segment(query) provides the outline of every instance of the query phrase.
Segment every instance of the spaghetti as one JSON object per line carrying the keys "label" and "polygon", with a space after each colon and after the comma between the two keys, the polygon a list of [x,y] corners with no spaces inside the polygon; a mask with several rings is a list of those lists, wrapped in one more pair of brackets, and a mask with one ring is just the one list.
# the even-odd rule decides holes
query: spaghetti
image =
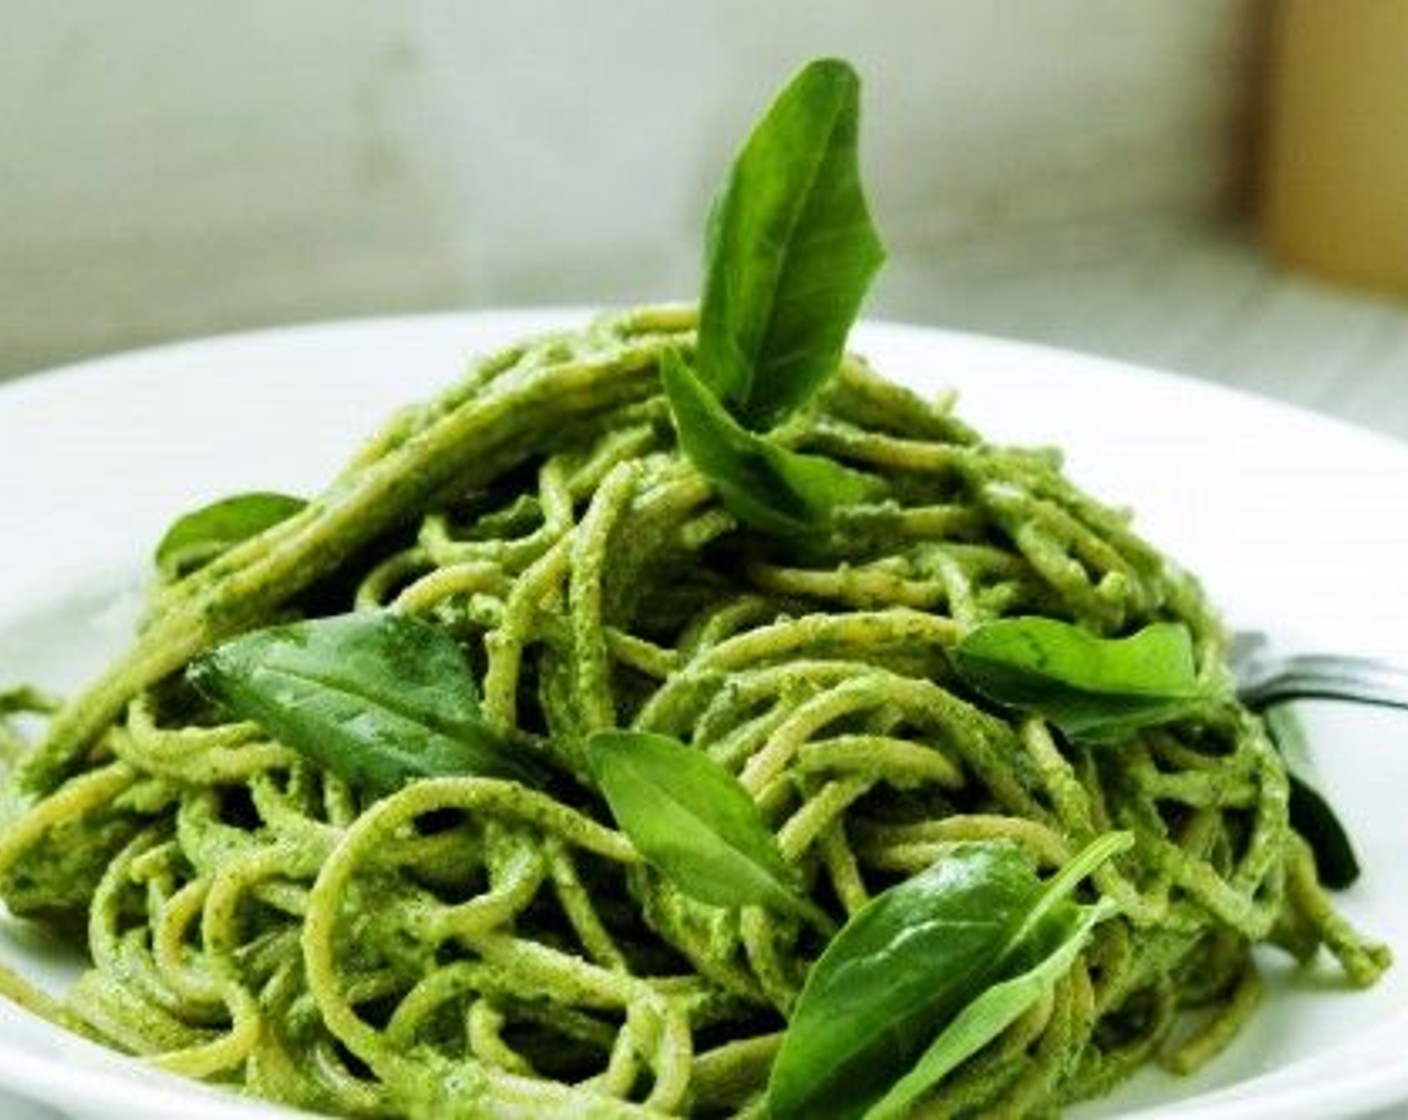
{"label": "spaghetti", "polygon": [[[693,348],[693,312],[653,307],[484,358],[439,399],[396,416],[317,501],[182,579],[160,583],[135,646],[86,692],[54,714],[45,740],[21,760],[0,845],[0,890],[13,913],[82,932],[93,964],[60,1006],[11,978],[11,997],[161,1067],[309,1109],[356,1117],[760,1115],[769,1068],[819,940],[793,916],[695,902],[647,865],[594,798],[579,746],[589,733],[621,725],[680,737],[728,768],[758,803],[813,902],[841,919],[967,839],[1007,838],[1050,869],[1102,831],[1132,830],[1136,847],[1095,873],[1094,888],[1119,905],[1053,992],[925,1098],[925,1115],[1031,1116],[1104,1091],[1150,1059],[1185,1072],[1214,1055],[1253,1010],[1259,988],[1252,947],[1269,941],[1305,960],[1324,945],[1356,985],[1374,981],[1389,955],[1348,926],[1321,892],[1307,846],[1287,825],[1287,774],[1258,722],[1230,702],[1210,716],[1138,732],[1113,749],[1072,745],[1044,722],[982,701],[954,675],[946,650],[979,623],[1019,613],[1048,615],[1109,636],[1161,619],[1191,628],[1202,674],[1224,674],[1224,635],[1194,582],[1063,477],[1054,454],[989,446],[949,412],[881,379],[855,357],[776,435],[788,447],[830,457],[877,480],[876,499],[838,510],[829,534],[786,559],[738,524],[679,450],[656,372],[662,350]],[[455,638],[483,684],[485,716],[510,741],[525,742],[564,779],[550,793],[487,777],[432,777],[378,800],[358,793],[249,723],[228,723],[182,680],[184,665],[218,640],[271,622],[353,609],[415,615]]]}

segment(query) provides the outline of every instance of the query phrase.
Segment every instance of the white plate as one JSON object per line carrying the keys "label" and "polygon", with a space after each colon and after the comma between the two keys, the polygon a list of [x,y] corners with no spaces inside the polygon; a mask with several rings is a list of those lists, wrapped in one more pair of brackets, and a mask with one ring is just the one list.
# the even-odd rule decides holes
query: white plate
{"label": "white plate", "polygon": [[[248,489],[315,491],[387,412],[452,380],[470,355],[545,326],[581,322],[582,312],[530,312],[404,318],[313,326],[194,342],[102,360],[6,386],[0,399],[0,683],[24,678],[64,690],[80,683],[126,641],[151,544],[176,513],[212,497]],[[1063,444],[1073,476],[1099,496],[1136,507],[1144,534],[1200,574],[1234,626],[1266,630],[1282,645],[1408,653],[1408,447],[1291,408],[1164,374],[1048,349],[917,328],[870,323],[853,340],[881,370],[927,392],[957,386],[963,415],[997,441]],[[1306,972],[1276,966],[1268,1004],[1226,1055],[1198,1077],[1181,1081],[1150,1071],[1107,1100],[1075,1110],[1078,1115],[1207,1120],[1347,1116],[1408,1101],[1408,832],[1398,824],[1408,800],[1408,720],[1396,714],[1321,704],[1305,707],[1318,781],[1351,824],[1368,872],[1339,902],[1352,918],[1399,948],[1403,963],[1367,994],[1343,991],[1328,966]],[[255,1120],[277,1111],[211,1094],[84,1043],[7,1006],[0,1008],[0,1086],[81,1115]],[[55,986],[75,967],[14,923],[0,924],[0,955]]]}

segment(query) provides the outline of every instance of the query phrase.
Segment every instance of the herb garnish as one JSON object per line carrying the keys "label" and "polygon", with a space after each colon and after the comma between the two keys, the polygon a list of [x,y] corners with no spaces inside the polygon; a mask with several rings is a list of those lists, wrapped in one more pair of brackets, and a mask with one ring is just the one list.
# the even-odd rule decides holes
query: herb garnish
{"label": "herb garnish", "polygon": [[1117,739],[1143,727],[1160,724],[1195,712],[1221,695],[1217,688],[1198,677],[1189,630],[1185,625],[1159,621],[1125,638],[1102,638],[1071,624],[1044,617],[1016,617],[985,623],[969,632],[953,650],[954,665],[966,683],[991,700],[1044,716],[1074,740],[1105,741]]}
{"label": "herb garnish", "polygon": [[250,492],[227,497],[188,512],[172,522],[155,549],[155,561],[160,574],[169,579],[177,579],[204,565],[243,541],[291,517],[306,506],[306,500],[274,492]]}
{"label": "herb garnish", "polygon": [[879,1101],[889,1116],[1004,1028],[1053,984],[1094,923],[1109,914],[1108,904],[1085,908],[1068,897],[1089,872],[1133,843],[1129,833],[1113,833],[1093,842],[1048,883],[1041,882],[1019,845],[1001,840],[961,843],[927,870],[881,893],[847,923],[811,969],[772,1070],[767,1104],[772,1120],[845,1120],[862,1116]]}
{"label": "herb garnish", "polygon": [[699,376],[743,425],[756,432],[772,427],[804,403],[835,371],[865,292],[885,257],[870,217],[861,185],[858,160],[859,80],[851,66],[836,58],[809,62],[780,93],[735,160],[710,215],[706,245],[706,274],[700,315],[698,358]]}
{"label": "herb garnish", "polygon": [[966,1006],[933,1041],[909,1073],[896,1082],[880,1101],[865,1112],[865,1120],[898,1120],[908,1114],[919,1097],[934,1088],[946,1075],[994,1039],[1052,990],[1057,981],[1068,972],[1096,924],[1114,914],[1116,907],[1112,900],[1104,899],[1092,906],[1070,906],[1059,915],[1053,915],[1033,934],[1031,947],[1024,955],[1033,961],[1024,971],[995,983]]}
{"label": "herb garnish", "polygon": [[755,802],[736,778],[702,751],[661,734],[615,729],[594,734],[586,743],[587,763],[617,822],[646,860],[683,892],[700,901],[717,906],[761,905],[796,915],[829,933],[835,923],[801,892]]}
{"label": "herb garnish", "polygon": [[825,457],[795,453],[768,438],[748,431],[736,422],[675,351],[666,351],[662,358],[661,375],[671,406],[682,450],[691,461],[714,484],[727,508],[742,522],[758,530],[780,537],[803,537],[826,520],[834,506],[862,501],[874,493],[874,481]]}
{"label": "herb garnish", "polygon": [[838,368],[847,337],[865,293],[884,256],[861,190],[857,148],[859,81],[851,67],[838,59],[821,59],[808,64],[780,94],[738,155],[709,218],[704,286],[694,368],[676,354],[663,359],[661,373],[685,455],[716,485],[725,506],[747,525],[771,535],[800,536],[823,524],[835,506],[861,500],[873,492],[873,481],[828,459],[790,451],[763,434],[805,403]]}
{"label": "herb garnish", "polygon": [[429,623],[387,612],[364,612],[293,623],[247,633],[198,656],[187,671],[194,685],[234,715],[257,723],[280,742],[327,769],[357,789],[383,796],[418,778],[463,774],[500,776],[537,784],[542,776],[531,762],[513,753],[482,715],[477,688],[461,650],[447,634]]}

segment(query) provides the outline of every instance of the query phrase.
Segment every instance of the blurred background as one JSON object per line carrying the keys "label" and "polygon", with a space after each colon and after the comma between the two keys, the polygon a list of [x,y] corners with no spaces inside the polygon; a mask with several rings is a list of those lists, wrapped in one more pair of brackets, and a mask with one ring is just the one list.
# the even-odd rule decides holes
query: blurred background
{"label": "blurred background", "polygon": [[[119,8],[104,0],[4,0],[0,35],[0,376],[13,376],[88,355],[234,329],[344,316],[549,303],[604,305],[694,295],[704,212],[732,151],[775,88],[809,55],[845,54],[865,78],[863,144],[869,193],[892,257],[868,304],[869,314],[1040,340],[1163,366],[1281,396],[1407,437],[1408,316],[1391,272],[1338,267],[1339,233],[1320,246],[1301,244],[1343,200],[1300,197],[1297,186],[1334,187],[1348,164],[1334,146],[1363,112],[1348,103],[1312,122],[1337,59],[1341,83],[1370,69],[1343,43],[1331,59],[1309,57],[1300,42],[1327,46],[1337,35],[1293,26],[1307,8],[1329,12],[1405,7],[1393,0],[795,0],[525,0],[497,5],[439,0],[151,0]],[[1408,19],[1402,20],[1402,57],[1383,63],[1393,107],[1408,110]],[[1390,211],[1408,201],[1405,181],[1382,195]],[[1369,222],[1371,250],[1388,247],[1381,223]]]}

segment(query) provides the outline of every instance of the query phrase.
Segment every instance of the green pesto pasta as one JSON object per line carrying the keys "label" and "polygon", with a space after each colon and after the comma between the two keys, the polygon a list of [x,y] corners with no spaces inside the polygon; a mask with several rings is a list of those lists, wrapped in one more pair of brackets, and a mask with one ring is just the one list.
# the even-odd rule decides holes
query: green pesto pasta
{"label": "green pesto pasta", "polygon": [[[939,1085],[919,1106],[923,1116],[1042,1116],[1108,1089],[1147,1061],[1184,1073],[1212,1057],[1254,1010],[1259,989],[1252,947],[1270,942],[1304,960],[1324,946],[1355,985],[1373,982],[1389,954],[1350,928],[1321,891],[1307,846],[1287,825],[1287,774],[1258,721],[1229,700],[1211,713],[1134,733],[1113,748],[1073,745],[1041,719],[982,701],[955,676],[947,650],[980,623],[1021,613],[1061,619],[1106,636],[1165,619],[1191,629],[1201,676],[1224,676],[1224,634],[1195,582],[1132,532],[1126,518],[1075,489],[1050,453],[992,447],[940,405],[885,381],[856,356],[777,435],[787,447],[834,459],[876,480],[874,499],[839,509],[827,532],[787,556],[737,522],[679,450],[656,370],[664,348],[693,351],[693,311],[651,307],[485,357],[438,399],[399,414],[309,506],[188,575],[157,584],[136,643],[98,682],[52,715],[45,739],[26,752],[8,731],[0,743],[19,757],[0,843],[0,892],[12,913],[81,934],[92,964],[61,1003],[6,975],[6,995],[160,1067],[310,1110],[357,1117],[761,1116],[769,1068],[821,938],[792,915],[694,902],[644,861],[593,795],[579,746],[590,732],[622,726],[678,737],[723,765],[755,799],[812,903],[840,921],[968,839],[1010,839],[1046,870],[1111,828],[1132,831],[1135,848],[1094,873],[1094,890],[1118,906],[1052,993]],[[231,723],[183,681],[184,666],[221,639],[275,622],[354,609],[411,614],[454,637],[482,685],[485,716],[508,742],[528,741],[561,780],[542,790],[475,775],[429,778],[378,799],[356,791],[250,723]]]}

